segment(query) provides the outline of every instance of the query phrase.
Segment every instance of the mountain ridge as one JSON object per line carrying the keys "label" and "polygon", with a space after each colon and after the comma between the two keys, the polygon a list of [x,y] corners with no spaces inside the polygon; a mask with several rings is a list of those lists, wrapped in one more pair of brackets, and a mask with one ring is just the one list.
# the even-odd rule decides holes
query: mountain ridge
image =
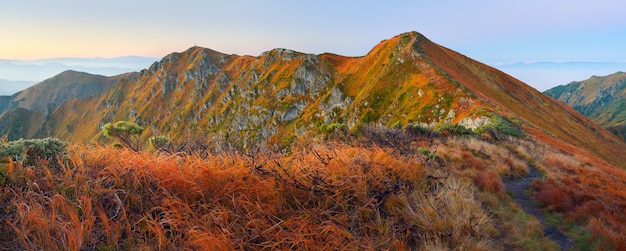
{"label": "mountain ridge", "polygon": [[473,129],[488,125],[501,118],[531,134],[538,139],[578,153],[599,156],[616,165],[624,165],[623,143],[606,131],[572,109],[545,96],[516,79],[490,67],[437,44],[416,32],[409,32],[384,40],[362,57],[346,57],[330,53],[316,55],[301,53],[285,49],[273,49],[256,57],[231,55],[195,46],[183,52],[170,54],[139,73],[136,79],[123,78],[107,92],[89,99],[71,100],[62,104],[48,116],[37,131],[37,136],[55,136],[69,141],[86,143],[102,140],[100,129],[105,123],[126,119],[146,127],[145,134],[166,134],[172,137],[187,135],[203,135],[214,140],[226,140],[259,138],[283,143],[328,123],[341,123],[353,128],[359,124],[400,125],[415,125],[432,128],[447,124],[457,124]]}
{"label": "mountain ridge", "polygon": [[626,73],[621,71],[605,76],[593,76],[588,79],[581,81],[573,81],[568,84],[555,87],[546,91],[545,94],[555,98],[568,105],[602,126],[607,128],[623,139],[626,139],[626,134],[624,134],[626,123]]}

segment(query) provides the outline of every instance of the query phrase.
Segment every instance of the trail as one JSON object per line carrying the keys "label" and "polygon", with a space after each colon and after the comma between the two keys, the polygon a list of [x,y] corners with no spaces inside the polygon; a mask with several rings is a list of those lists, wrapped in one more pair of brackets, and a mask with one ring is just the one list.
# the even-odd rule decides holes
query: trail
{"label": "trail", "polygon": [[506,189],[512,196],[525,213],[532,215],[540,221],[544,229],[544,235],[559,244],[561,250],[568,250],[572,248],[574,244],[573,241],[556,228],[546,224],[544,214],[537,204],[532,199],[528,194],[530,188],[530,184],[535,180],[543,176],[536,168],[529,165],[528,167],[529,173],[527,176],[521,178],[505,179],[504,184]]}

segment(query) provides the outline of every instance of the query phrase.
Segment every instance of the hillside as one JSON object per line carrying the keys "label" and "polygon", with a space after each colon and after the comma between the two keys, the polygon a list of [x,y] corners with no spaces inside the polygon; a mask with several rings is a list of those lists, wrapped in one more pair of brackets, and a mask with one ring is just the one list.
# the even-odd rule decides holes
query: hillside
{"label": "hillside", "polygon": [[99,95],[105,92],[121,79],[131,79],[137,74],[129,73],[112,77],[108,77],[67,70],[51,78],[47,79],[12,96],[8,108],[21,107],[33,111],[47,111],[52,112],[56,106],[69,100],[87,98]]}
{"label": "hillside", "polygon": [[[275,48],[256,57],[230,55],[199,47],[171,54],[137,74],[121,76],[106,92],[89,98],[68,99],[50,113],[17,107],[0,115],[0,132],[39,137],[52,136],[71,143],[67,149],[50,150],[57,140],[17,141],[0,144],[0,224],[0,246],[9,249],[40,249],[45,246],[60,250],[107,249],[281,249],[514,250],[625,250],[626,209],[626,143],[570,107],[497,70],[430,41],[415,31],[384,40],[363,57],[346,57],[329,53],[316,55]],[[143,148],[121,149],[101,132],[107,123],[126,120],[143,126],[140,142],[146,142]],[[148,139],[152,136],[163,136],[165,143],[161,146]]]}
{"label": "hillside", "polygon": [[171,54],[142,72],[136,80],[125,79],[104,94],[89,100],[78,100],[63,104],[41,126],[38,135],[59,137],[70,141],[87,143],[101,139],[100,128],[106,123],[121,120],[129,120],[147,127],[146,134],[164,134],[172,137],[200,134],[215,139],[268,139],[285,143],[306,132],[330,123],[343,123],[349,127],[371,123],[385,125],[420,125],[430,128],[452,122],[474,129],[497,120],[521,124],[523,131],[582,154],[592,153],[624,168],[625,146],[614,136],[568,107],[545,96],[521,82],[501,72],[434,43],[417,32],[403,34],[381,42],[363,57],[345,57],[332,54],[312,55],[281,49],[269,51],[257,57],[228,55],[195,46],[184,52]]}
{"label": "hillside", "polygon": [[50,133],[46,130],[42,129],[47,117],[60,105],[70,100],[75,101],[100,95],[106,92],[112,87],[122,80],[126,81],[136,79],[138,73],[128,73],[112,77],[108,77],[73,71],[66,71],[10,96],[0,96],[0,133],[5,136],[10,140],[15,140],[21,138],[26,138],[39,137]]}
{"label": "hillside", "polygon": [[625,128],[626,124],[626,73],[622,72],[618,72],[607,76],[595,76],[583,81],[575,81],[565,85],[558,86],[546,91],[545,93],[572,107],[598,124],[607,128],[626,140]]}

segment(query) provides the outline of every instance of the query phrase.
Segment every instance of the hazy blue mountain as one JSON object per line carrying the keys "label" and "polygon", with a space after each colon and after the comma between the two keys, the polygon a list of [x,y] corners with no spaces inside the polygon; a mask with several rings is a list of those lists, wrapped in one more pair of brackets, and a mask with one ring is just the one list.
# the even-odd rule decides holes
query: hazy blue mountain
{"label": "hazy blue mountain", "polygon": [[8,96],[18,92],[35,84],[37,82],[35,81],[15,81],[3,79],[0,79],[0,96]]}

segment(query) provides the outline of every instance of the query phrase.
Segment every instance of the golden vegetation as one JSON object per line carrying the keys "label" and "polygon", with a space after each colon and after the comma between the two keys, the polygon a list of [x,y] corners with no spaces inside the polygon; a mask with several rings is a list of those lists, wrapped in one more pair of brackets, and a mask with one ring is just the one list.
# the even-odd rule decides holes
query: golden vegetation
{"label": "golden vegetation", "polygon": [[[230,152],[214,153],[204,157],[184,154],[151,153],[97,146],[88,147],[72,146],[61,163],[40,162],[36,167],[8,159],[2,166],[2,174],[6,177],[0,199],[2,221],[0,239],[2,246],[11,249],[39,249],[44,248],[69,250],[92,249],[328,249],[410,249],[425,250],[455,248],[474,250],[492,250],[507,247],[531,247],[526,241],[530,238],[536,247],[550,248],[554,245],[541,235],[520,236],[531,231],[541,233],[540,225],[528,219],[512,225],[501,226],[501,221],[524,216],[503,191],[500,174],[511,175],[487,162],[482,166],[465,166],[452,156],[463,158],[466,151],[459,144],[477,148],[464,157],[486,159],[497,146],[478,139],[421,136],[389,138],[388,144],[378,143],[376,131],[369,138],[348,144],[343,141],[322,141],[311,138],[295,145],[289,154],[265,151],[245,154]],[[474,177],[487,176],[487,183],[483,184]],[[401,133],[400,129],[384,133]]]}

